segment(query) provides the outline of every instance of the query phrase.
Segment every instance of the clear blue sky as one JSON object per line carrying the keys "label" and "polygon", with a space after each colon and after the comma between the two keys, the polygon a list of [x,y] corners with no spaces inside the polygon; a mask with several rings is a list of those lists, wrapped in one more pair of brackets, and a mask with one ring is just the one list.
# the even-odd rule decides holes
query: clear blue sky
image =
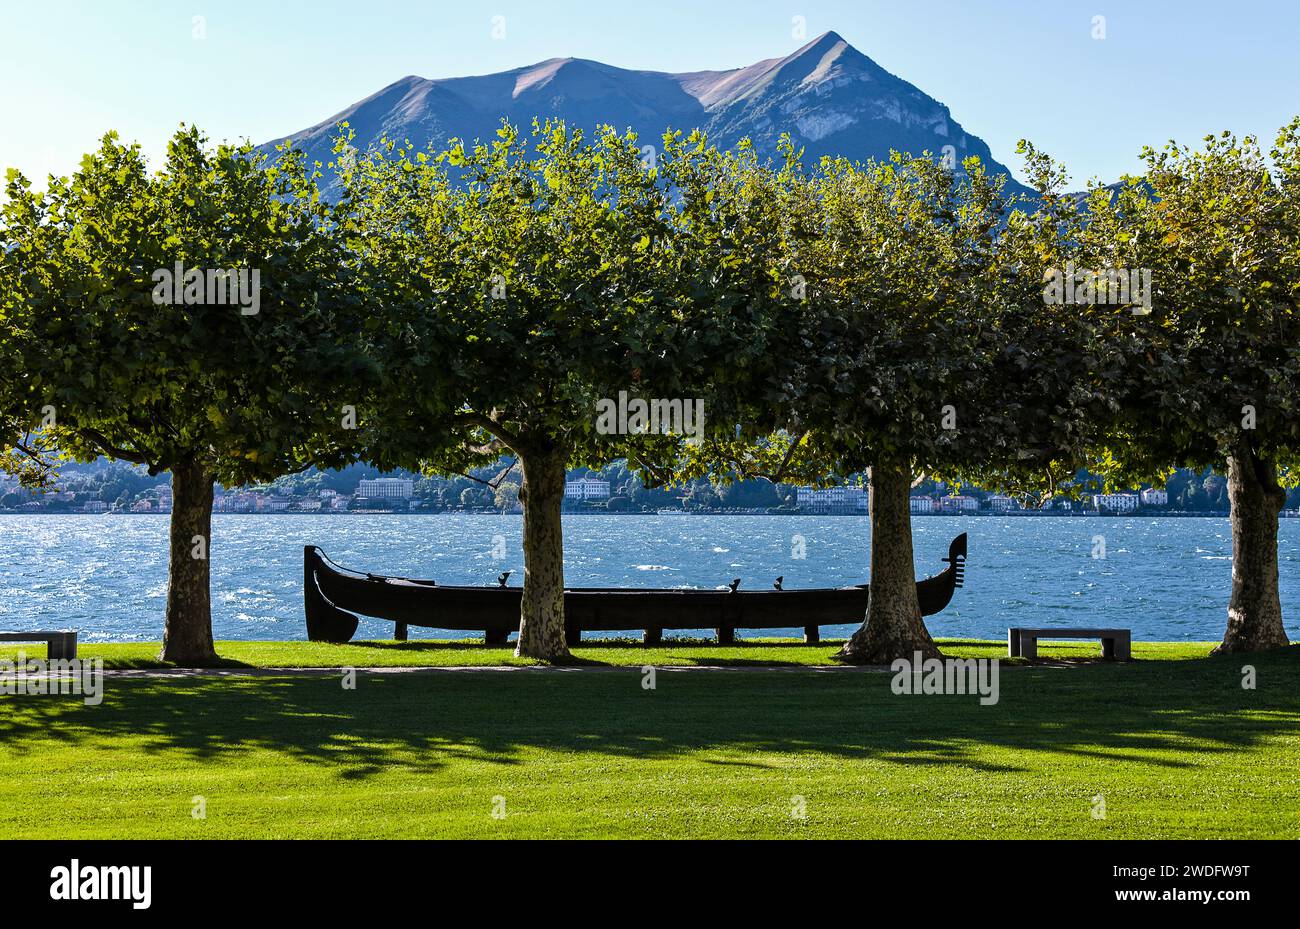
{"label": "clear blue sky", "polygon": [[[560,56],[592,58],[623,67],[674,71],[729,68],[788,53],[803,43],[792,34],[794,16],[804,17],[808,39],[832,29],[883,66],[949,106],[956,120],[988,142],[996,158],[1017,168],[1014,143],[1025,136],[1068,164],[1078,184],[1093,176],[1109,181],[1136,166],[1141,145],[1189,141],[1224,128],[1268,136],[1300,110],[1300,4],[1291,0],[922,0],[918,2],[759,0],[557,2],[370,0],[0,0],[0,168],[16,164],[32,177],[69,170],[107,128],[115,128],[154,155],[179,121],[195,122],[217,139],[249,137],[257,143],[307,127],[406,74],[436,77],[489,73]],[[505,37],[493,39],[493,16],[505,17]],[[1105,39],[1093,39],[1095,16],[1105,16]],[[195,37],[194,16],[204,17],[205,37]]]}

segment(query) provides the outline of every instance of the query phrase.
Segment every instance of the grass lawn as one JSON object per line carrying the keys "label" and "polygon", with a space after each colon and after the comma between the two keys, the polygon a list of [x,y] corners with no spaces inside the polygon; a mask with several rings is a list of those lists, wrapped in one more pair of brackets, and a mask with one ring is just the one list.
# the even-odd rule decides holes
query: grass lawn
{"label": "grass lawn", "polygon": [[[219,641],[216,649],[230,667],[288,668],[480,666],[528,666],[539,662],[513,656],[513,647],[489,647],[478,641],[374,641],[335,645],[309,642]],[[835,654],[843,642],[831,641],[810,645],[789,640],[757,638],[726,647],[699,640],[666,640],[663,646],[647,648],[631,640],[591,641],[572,650],[578,663],[623,666],[665,665],[754,666],[836,666]],[[81,643],[78,652],[80,658],[101,658],[108,669],[149,669],[170,667],[157,659],[160,643]],[[1133,642],[1133,654],[1136,659],[1180,660],[1206,657],[1216,643],[1169,643]],[[1006,641],[939,639],[944,654],[954,657],[1000,658],[1011,665],[1021,660],[1008,661]],[[1100,657],[1100,642],[1040,642],[1039,656],[1046,658]],[[0,658],[14,658],[21,650],[31,657],[45,657],[45,645],[0,645]]]}
{"label": "grass lawn", "polygon": [[[971,837],[1300,837],[1300,646],[1263,656],[1202,658],[1208,646],[1146,646],[1138,657],[1184,659],[1006,668],[1000,676],[1000,703],[982,707],[975,696],[900,696],[890,692],[890,674],[788,671],[660,672],[651,692],[637,667],[606,673],[358,674],[356,690],[344,690],[339,676],[109,678],[103,705],[88,708],[76,697],[0,696],[0,834],[36,837]],[[467,664],[508,652],[464,645],[440,652],[423,643],[319,647],[293,643],[225,643],[221,651],[248,664],[362,665],[368,661]],[[833,647],[772,644],[731,648],[671,644],[660,649],[584,647],[583,657],[620,664],[826,660]],[[156,652],[155,646],[86,646],[85,653],[128,664]],[[947,652],[995,655],[1005,644],[947,643]],[[1243,664],[1257,668],[1257,690],[1241,688]],[[206,798],[206,819],[191,817],[194,797]],[[1105,798],[1105,819],[1093,817],[1096,796]]]}

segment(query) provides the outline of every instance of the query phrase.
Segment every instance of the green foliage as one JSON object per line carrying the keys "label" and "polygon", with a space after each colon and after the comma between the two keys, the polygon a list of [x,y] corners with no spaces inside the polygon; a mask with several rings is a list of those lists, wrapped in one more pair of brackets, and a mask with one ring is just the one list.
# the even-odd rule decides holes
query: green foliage
{"label": "green foliage", "polygon": [[[329,228],[329,209],[318,200],[300,158],[289,155],[272,168],[260,163],[249,146],[207,148],[198,130],[182,129],[171,139],[161,171],[150,175],[138,146],[121,145],[111,133],[71,178],[53,178],[46,193],[36,194],[20,176],[10,176],[3,218],[8,279],[17,279],[21,300],[6,300],[5,351],[19,353],[18,378],[3,391],[11,414],[33,424],[48,404],[58,421],[47,433],[65,454],[85,460],[103,453],[161,471],[185,460],[199,461],[206,473],[228,484],[271,478],[310,461],[337,462],[348,458],[349,435],[341,426],[344,405],[356,400],[343,385],[364,375],[364,364],[349,346],[361,295],[342,271],[346,266]],[[186,270],[249,269],[260,273],[260,301],[255,316],[227,303],[156,301],[157,271],[173,271],[178,261]]]}
{"label": "green foliage", "polygon": [[695,451],[680,473],[689,476],[728,467],[738,475],[816,484],[887,461],[946,479],[977,479],[1004,490],[1055,489],[1084,462],[1108,382],[1120,373],[1101,365],[1103,330],[1089,314],[1043,304],[1042,270],[1059,259],[1063,229],[1051,221],[1064,200],[1048,188],[1059,180],[1041,157],[1034,166],[1046,194],[1031,216],[1003,201],[1004,179],[989,177],[975,158],[959,173],[947,172],[931,158],[895,154],[889,161],[860,164],[828,159],[807,171],[789,151],[784,167],[751,171],[751,185],[767,187],[782,235],[751,257],[778,277],[793,281],[765,334],[766,366],[753,365],[738,374],[742,388],[726,395],[720,415],[743,424],[731,435],[711,437],[708,447]]}
{"label": "green foliage", "polygon": [[1110,341],[1125,356],[1126,380],[1116,392],[1123,409],[1108,443],[1115,471],[1128,479],[1159,476],[1172,462],[1197,468],[1221,464],[1226,456],[1241,448],[1286,470],[1294,468],[1300,448],[1300,184],[1300,123],[1297,119],[1283,130],[1267,156],[1253,137],[1207,136],[1200,151],[1171,144],[1162,151],[1145,150],[1145,176],[1131,179],[1118,191],[1094,190],[1088,204],[1091,217],[1081,248],[1087,255],[1123,266],[1151,269],[1155,293],[1150,316],[1118,315]]}
{"label": "green foliage", "polygon": [[496,488],[493,495],[493,501],[495,506],[503,511],[509,510],[515,507],[519,502],[520,485],[512,481],[505,481]]}
{"label": "green foliage", "polygon": [[597,403],[624,390],[648,396],[691,396],[685,385],[697,371],[665,348],[690,341],[690,333],[680,332],[683,283],[675,272],[688,259],[676,246],[673,198],[642,159],[634,137],[603,129],[588,143],[581,133],[549,123],[534,125],[530,136],[504,124],[493,142],[422,152],[391,143],[351,160],[343,173],[342,223],[348,250],[359,258],[382,292],[383,318],[372,322],[369,335],[383,366],[382,387],[371,422],[370,455],[379,465],[453,472],[487,464],[507,448],[518,454],[559,454],[572,464],[600,464],[628,455],[671,454],[677,443],[672,439],[599,435],[596,430]]}

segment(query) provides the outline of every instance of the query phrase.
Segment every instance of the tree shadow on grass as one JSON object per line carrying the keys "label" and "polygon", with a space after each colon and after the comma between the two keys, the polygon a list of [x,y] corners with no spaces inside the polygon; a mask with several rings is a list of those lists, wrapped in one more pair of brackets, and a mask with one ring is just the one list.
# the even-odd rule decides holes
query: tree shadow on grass
{"label": "tree shadow on grass", "polygon": [[[724,765],[754,762],[743,755],[785,753],[918,766],[957,766],[975,772],[1029,771],[1067,760],[1100,759],[1169,768],[1192,767],[1300,729],[1300,652],[1300,646],[1273,653],[1189,661],[1099,665],[1073,669],[1025,669],[1000,676],[1000,702],[983,707],[976,696],[904,696],[891,693],[889,675],[770,673],[660,673],[655,690],[645,690],[639,668],[600,674],[562,674],[521,671],[372,675],[359,671],[355,690],[343,689],[341,675],[227,678],[108,679],[102,706],[84,706],[78,697],[0,697],[0,742],[9,758],[38,755],[53,743],[92,749],[116,743],[157,757],[163,766],[177,753],[188,760],[226,759],[256,750],[281,753],[286,760],[326,766],[343,779],[362,779],[388,768],[431,773],[459,759],[506,765],[526,764],[532,750],[639,758],[697,758]],[[1252,692],[1241,688],[1241,664],[1255,665],[1260,687]]]}

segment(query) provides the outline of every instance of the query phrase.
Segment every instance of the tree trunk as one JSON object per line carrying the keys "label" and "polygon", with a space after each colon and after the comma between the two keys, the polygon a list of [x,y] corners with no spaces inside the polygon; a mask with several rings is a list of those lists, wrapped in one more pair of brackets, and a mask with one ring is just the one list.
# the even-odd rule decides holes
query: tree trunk
{"label": "tree trunk", "polygon": [[1246,444],[1228,457],[1228,486],[1233,544],[1232,587],[1228,613],[1228,626],[1223,640],[1213,653],[1246,652],[1282,647],[1290,644],[1283,625],[1278,582],[1278,519],[1287,495],[1277,483],[1276,467],[1270,461],[1257,457]]}
{"label": "tree trunk", "polygon": [[911,659],[919,651],[924,659],[941,656],[923,621],[917,596],[910,516],[911,473],[908,465],[896,462],[882,462],[872,467],[870,474],[870,515],[872,532],[869,600],[864,624],[843,647],[840,657],[861,664],[887,664],[899,658]]}
{"label": "tree trunk", "polygon": [[520,453],[523,475],[520,496],[523,512],[524,575],[520,625],[516,655],[557,662],[570,657],[565,636],[562,520],[561,513],[565,489],[567,455],[557,449]]}
{"label": "tree trunk", "polygon": [[187,667],[211,666],[218,661],[213,642],[211,621],[209,556],[213,499],[213,478],[198,461],[190,460],[174,465],[171,479],[173,502],[170,527],[169,573],[162,650],[159,659]]}

